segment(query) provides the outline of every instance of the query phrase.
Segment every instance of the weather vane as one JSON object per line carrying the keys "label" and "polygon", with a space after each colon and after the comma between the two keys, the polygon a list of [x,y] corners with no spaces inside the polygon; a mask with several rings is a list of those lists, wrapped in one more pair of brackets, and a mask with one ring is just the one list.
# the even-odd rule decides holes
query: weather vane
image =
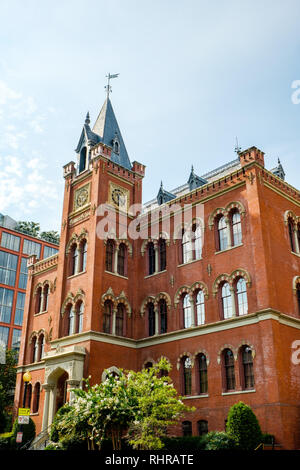
{"label": "weather vane", "polygon": [[239,145],[238,139],[236,136],[236,142],[235,151],[237,154],[241,151],[241,147]]}
{"label": "weather vane", "polygon": [[114,74],[107,73],[109,74],[105,77],[108,79],[107,85],[104,87],[107,93],[107,98],[109,97],[109,93],[113,92],[112,91],[111,85],[110,84],[110,80],[114,78],[117,78],[119,74],[120,73]]}

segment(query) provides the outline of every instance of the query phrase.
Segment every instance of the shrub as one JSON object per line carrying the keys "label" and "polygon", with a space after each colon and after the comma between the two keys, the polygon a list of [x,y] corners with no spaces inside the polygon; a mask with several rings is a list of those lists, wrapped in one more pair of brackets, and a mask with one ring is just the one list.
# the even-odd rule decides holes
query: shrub
{"label": "shrub", "polygon": [[11,450],[12,448],[11,442],[12,438],[12,432],[8,432],[0,435],[0,451],[3,450]]}
{"label": "shrub", "polygon": [[203,436],[204,451],[205,450],[233,450],[237,448],[237,444],[234,438],[230,436],[226,433],[221,431],[212,431]]}
{"label": "shrub", "polygon": [[198,450],[204,450],[205,446],[205,441],[204,443],[205,436],[186,436],[184,437],[175,437],[171,438],[171,437],[163,439],[164,446],[163,450],[174,452],[181,451],[179,450],[186,451],[190,451],[192,452]]}
{"label": "shrub", "polygon": [[34,421],[30,418],[29,419],[29,423],[27,424],[22,425],[23,438],[21,443],[16,443],[16,439],[17,433],[20,429],[20,425],[18,423],[18,418],[16,418],[14,422],[12,430],[11,445],[12,449],[15,449],[20,448],[27,444],[31,443],[35,437],[36,433],[35,425]]}
{"label": "shrub", "polygon": [[262,441],[262,434],[259,423],[255,415],[250,407],[243,402],[239,402],[231,407],[228,414],[226,431],[229,436],[236,440],[239,450],[254,450]]}

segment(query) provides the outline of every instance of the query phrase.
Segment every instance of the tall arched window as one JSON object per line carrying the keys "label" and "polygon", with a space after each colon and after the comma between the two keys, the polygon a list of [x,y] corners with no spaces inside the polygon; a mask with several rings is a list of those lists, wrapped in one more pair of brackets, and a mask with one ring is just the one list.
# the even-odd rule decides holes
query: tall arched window
{"label": "tall arched window", "polygon": [[235,388],[235,379],[234,360],[234,356],[231,350],[229,349],[225,349],[223,353],[224,368],[225,390],[227,391],[236,389]]}
{"label": "tall arched window", "polygon": [[86,270],[87,254],[87,241],[85,240],[83,240],[81,244],[81,271],[85,271]]}
{"label": "tall arched window", "polygon": [[32,393],[32,385],[30,382],[27,386],[26,400],[25,407],[31,409]]}
{"label": "tall arched window", "polygon": [[70,335],[74,334],[75,320],[75,313],[72,305],[70,305],[68,311],[68,335]]}
{"label": "tall arched window", "polygon": [[80,153],[79,169],[79,173],[85,170],[86,166],[87,152],[87,148],[85,147],[83,147]]}
{"label": "tall arched window", "polygon": [[44,351],[44,346],[45,338],[43,334],[42,333],[39,337],[38,344],[38,350],[37,357],[37,361],[41,361],[42,357],[43,359]]}
{"label": "tall arched window", "polygon": [[83,328],[83,322],[84,308],[84,304],[82,301],[76,306],[77,312],[77,321],[76,332],[78,333],[82,332]]}
{"label": "tall arched window", "polygon": [[255,386],[254,385],[253,360],[251,348],[246,345],[241,348],[242,370],[243,371],[242,378],[242,388],[245,389],[251,389]]}
{"label": "tall arched window", "polygon": [[43,311],[47,311],[48,309],[49,295],[50,291],[49,286],[47,283],[44,287],[44,296],[43,300],[44,302]]}
{"label": "tall arched window", "polygon": [[297,296],[298,310],[300,316],[300,283],[297,284],[296,293]]}
{"label": "tall arched window", "polygon": [[160,322],[160,333],[162,334],[167,332],[167,305],[165,300],[163,299],[162,299],[159,304]]}
{"label": "tall arched window", "polygon": [[298,242],[299,252],[300,250],[300,223],[298,223],[297,228],[297,234]]}
{"label": "tall arched window", "polygon": [[232,234],[233,246],[238,245],[242,243],[242,233],[241,222],[241,218],[240,214],[238,210],[235,210],[232,214],[231,222],[232,224]]}
{"label": "tall arched window", "polygon": [[204,435],[208,433],[208,422],[205,420],[199,420],[197,423],[198,431],[198,435],[200,436]]}
{"label": "tall arched window", "polygon": [[33,400],[33,405],[32,412],[34,413],[38,413],[39,409],[40,393],[40,384],[41,383],[37,382],[34,387]]}
{"label": "tall arched window", "polygon": [[198,374],[198,393],[201,394],[206,394],[208,390],[207,368],[207,365],[206,356],[202,353],[201,353],[197,356]]}
{"label": "tall arched window", "polygon": [[219,251],[221,251],[227,249],[228,245],[228,232],[226,220],[225,216],[221,216],[218,220],[217,224],[218,236],[218,247]]}
{"label": "tall arched window", "polygon": [[166,240],[164,239],[160,239],[159,242],[158,246],[159,248],[159,267],[160,271],[164,271],[166,268]]}
{"label": "tall arched window", "polygon": [[154,305],[151,301],[148,305],[148,330],[149,336],[153,336],[155,333],[155,314]]}
{"label": "tall arched window", "polygon": [[222,285],[221,290],[222,309],[223,317],[224,319],[231,318],[233,314],[232,303],[232,299],[231,295],[230,286],[228,282],[226,282]]}
{"label": "tall arched window", "polygon": [[113,272],[113,268],[114,268],[113,264],[114,250],[114,244],[113,240],[109,239],[108,238],[106,245],[106,268],[105,266],[106,271]]}
{"label": "tall arched window", "polygon": [[150,275],[154,274],[155,270],[155,251],[154,244],[153,242],[149,242],[148,247],[148,274]]}
{"label": "tall arched window", "polygon": [[200,225],[198,224],[194,224],[192,229],[194,236],[194,249],[193,254],[194,254],[193,258],[196,259],[194,260],[201,259],[202,255],[202,229]]}
{"label": "tall arched window", "polygon": [[205,323],[205,299],[204,294],[202,290],[199,290],[196,296],[196,303],[197,321],[197,325],[201,325]]}
{"label": "tall arched window", "polygon": [[118,304],[117,308],[116,317],[116,335],[119,336],[123,336],[124,334],[124,305],[122,304]]}
{"label": "tall arched window", "polygon": [[293,252],[295,252],[295,248],[294,231],[294,223],[292,219],[289,219],[288,222],[288,227],[289,235],[291,250]]}
{"label": "tall arched window", "polygon": [[33,363],[37,361],[38,353],[38,340],[36,336],[32,339],[32,346],[31,359]]}
{"label": "tall arched window", "polygon": [[186,356],[182,358],[182,359],[183,387],[183,395],[188,396],[186,395],[191,395],[192,391],[192,366],[191,359],[187,356]]}
{"label": "tall arched window", "polygon": [[70,275],[75,275],[77,271],[78,261],[78,254],[79,256],[77,244],[73,244],[70,251],[71,259]]}
{"label": "tall arched window", "polygon": [[39,287],[36,292],[36,304],[35,313],[40,313],[42,308],[42,287]]}
{"label": "tall arched window", "polygon": [[103,322],[103,332],[106,333],[111,333],[112,313],[112,302],[108,300],[104,303]]}
{"label": "tall arched window", "polygon": [[183,230],[182,235],[182,263],[186,263],[192,260],[193,258],[193,249],[191,237],[191,234],[189,230]]}
{"label": "tall arched window", "polygon": [[117,271],[119,275],[125,276],[126,274],[125,270],[126,254],[126,245],[123,243],[122,242],[119,246],[118,254]]}
{"label": "tall arched window", "polygon": [[193,322],[192,317],[192,310],[190,302],[190,298],[188,294],[185,294],[182,301],[183,309],[183,318],[184,328],[188,328],[191,327]]}
{"label": "tall arched window", "polygon": [[244,315],[248,313],[248,309],[247,290],[246,283],[245,279],[241,278],[237,281],[236,287],[237,299],[238,311],[238,315]]}

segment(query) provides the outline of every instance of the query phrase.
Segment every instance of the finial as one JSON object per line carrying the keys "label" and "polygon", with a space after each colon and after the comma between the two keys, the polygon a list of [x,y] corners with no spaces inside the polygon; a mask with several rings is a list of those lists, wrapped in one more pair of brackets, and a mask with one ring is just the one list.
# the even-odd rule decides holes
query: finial
{"label": "finial", "polygon": [[90,124],[90,116],[88,111],[87,113],[85,121],[85,124]]}
{"label": "finial", "polygon": [[236,136],[236,141],[235,152],[238,153],[241,151],[241,147],[240,147],[238,142],[238,138]]}
{"label": "finial", "polygon": [[105,77],[108,79],[107,85],[104,87],[107,93],[107,100],[109,97],[109,93],[113,92],[112,91],[111,85],[110,84],[110,80],[114,78],[117,78],[119,74],[120,73],[114,74],[107,73],[109,74]]}
{"label": "finial", "polygon": [[161,181],[160,188],[163,189],[163,183],[161,179]]}

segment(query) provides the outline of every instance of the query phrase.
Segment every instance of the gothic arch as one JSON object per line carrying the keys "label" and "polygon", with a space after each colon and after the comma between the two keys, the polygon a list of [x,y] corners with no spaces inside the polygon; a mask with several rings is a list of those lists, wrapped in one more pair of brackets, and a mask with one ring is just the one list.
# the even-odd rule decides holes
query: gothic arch
{"label": "gothic arch", "polygon": [[297,291],[297,285],[299,285],[300,283],[300,276],[295,276],[293,279],[293,290],[295,293],[296,295]]}
{"label": "gothic arch", "polygon": [[217,294],[220,284],[224,282],[228,282],[231,286],[232,285],[231,278],[230,280],[230,275],[226,273],[219,275],[214,282],[212,291],[213,293],[214,298]]}
{"label": "gothic arch", "polygon": [[127,313],[129,318],[131,317],[131,313],[132,313],[131,307],[127,298],[124,292],[123,290],[119,296],[115,298],[115,306],[116,308],[118,304],[123,304]]}
{"label": "gothic arch", "polygon": [[224,217],[226,214],[226,209],[223,207],[218,207],[220,208],[216,208],[210,215],[208,219],[208,224],[210,231],[213,228],[215,219],[217,216],[222,214]]}
{"label": "gothic arch", "polygon": [[105,369],[102,374],[101,378],[101,382],[104,382],[106,380],[108,373],[112,372],[118,375],[120,375],[120,371],[116,366],[112,366],[110,367]]}
{"label": "gothic arch", "polygon": [[185,293],[190,294],[191,290],[189,286],[185,285],[183,286],[181,286],[177,291],[174,298],[174,305],[177,306],[177,305],[180,301],[180,299],[183,293]]}
{"label": "gothic arch", "polygon": [[141,246],[141,254],[143,257],[146,251],[147,245],[152,242],[155,245],[153,246],[157,246],[158,241],[156,239],[152,238],[149,238],[144,240]]}
{"label": "gothic arch", "polygon": [[245,346],[249,346],[251,350],[252,354],[252,357],[254,360],[256,353],[254,346],[248,341],[244,339],[239,343],[238,347],[237,345],[237,350],[238,352],[241,348],[241,347]]}
{"label": "gothic arch", "polygon": [[246,212],[244,205],[239,201],[234,201],[227,204],[227,206],[225,208],[226,215],[230,215],[229,214],[233,209],[237,209],[239,212],[241,216],[241,218],[244,217],[244,216]]}
{"label": "gothic arch", "polygon": [[123,243],[124,244],[126,245],[129,255],[132,257],[133,253],[133,249],[132,244],[127,240],[129,239],[124,238],[116,240],[116,245],[118,246]]}
{"label": "gothic arch", "polygon": [[111,287],[109,287],[107,291],[102,295],[101,300],[101,304],[103,308],[105,301],[109,300],[113,302],[114,305],[115,297],[114,293]]}
{"label": "gothic arch", "polygon": [[203,354],[206,358],[206,362],[207,366],[209,366],[210,360],[210,359],[209,355],[205,349],[200,349],[196,351],[193,356],[193,361],[195,362],[196,359],[199,354]]}
{"label": "gothic arch", "polygon": [[234,348],[234,346],[230,344],[224,344],[219,350],[218,352],[217,359],[218,364],[222,363],[221,362],[221,356],[224,350],[226,349],[230,349],[232,352],[234,356],[235,361],[237,360],[238,354],[238,348]]}
{"label": "gothic arch", "polygon": [[285,225],[288,225],[288,221],[291,219],[295,224],[300,221],[300,217],[297,217],[295,213],[291,210],[286,210],[284,214],[284,221]]}
{"label": "gothic arch", "polygon": [[245,270],[241,268],[240,268],[233,271],[230,276],[231,284],[233,284],[234,280],[239,277],[241,277],[245,280],[248,287],[251,287],[251,278],[249,273]]}
{"label": "gothic arch", "polygon": [[208,288],[206,284],[203,282],[197,281],[191,286],[190,291],[193,295],[197,290],[202,290],[204,294],[205,299],[207,300],[209,297]]}
{"label": "gothic arch", "polygon": [[61,311],[61,315],[63,316],[65,312],[67,306],[70,304],[74,305],[74,297],[72,293],[70,292],[69,292],[62,305]]}
{"label": "gothic arch", "polygon": [[143,301],[140,310],[140,315],[143,317],[145,313],[147,305],[150,303],[153,303],[154,305],[155,300],[155,296],[151,295],[148,295]]}
{"label": "gothic arch", "polygon": [[155,307],[157,307],[159,303],[160,300],[163,299],[166,301],[167,308],[170,310],[171,306],[171,298],[169,294],[165,292],[160,292],[160,293],[156,295],[154,302]]}
{"label": "gothic arch", "polygon": [[193,369],[194,365],[194,358],[192,354],[188,352],[184,352],[178,357],[177,361],[177,365],[176,366],[178,371],[180,368],[181,361],[183,357],[189,357],[191,361],[191,366]]}

